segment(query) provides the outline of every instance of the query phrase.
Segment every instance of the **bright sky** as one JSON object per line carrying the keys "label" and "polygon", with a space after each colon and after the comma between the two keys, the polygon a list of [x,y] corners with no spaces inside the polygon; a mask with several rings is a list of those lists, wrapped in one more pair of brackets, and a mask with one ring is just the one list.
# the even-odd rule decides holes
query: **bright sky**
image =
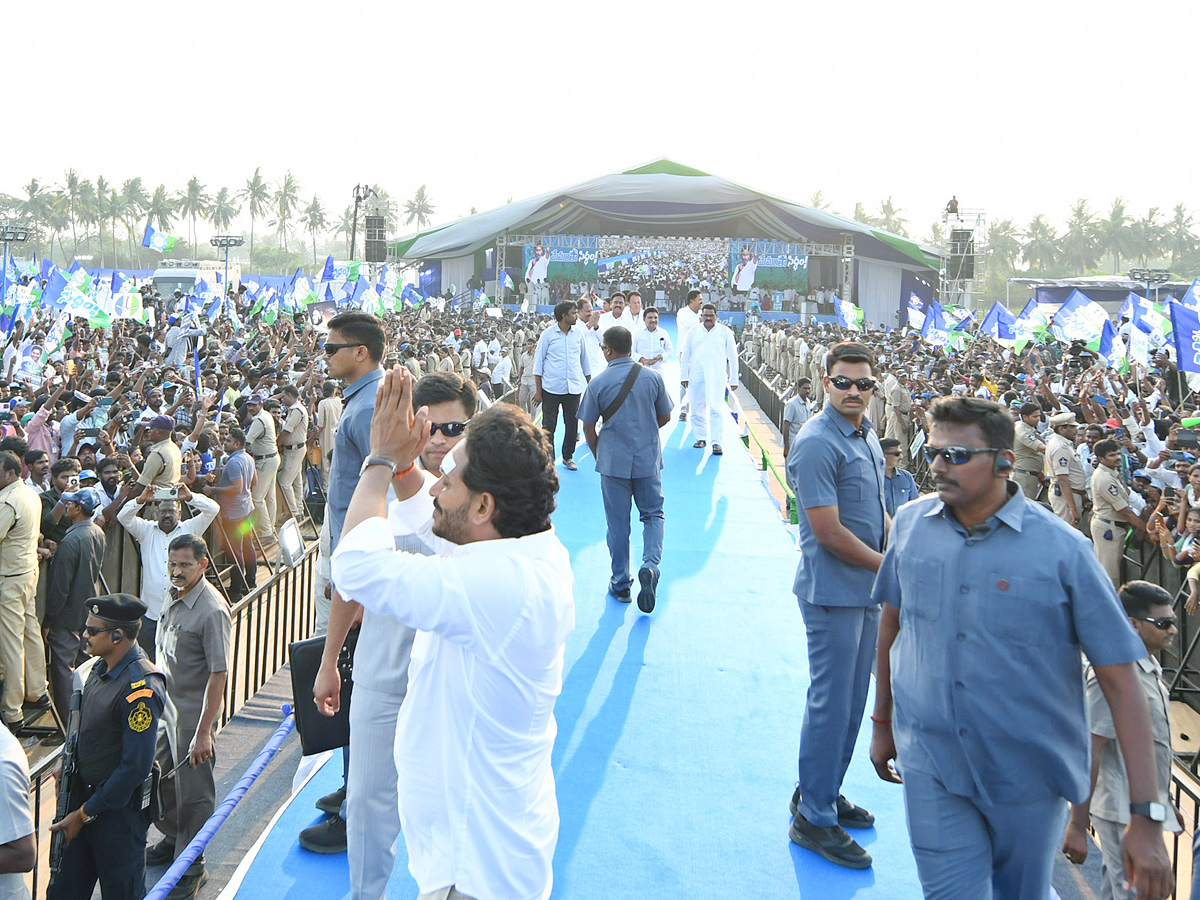
{"label": "bright sky", "polygon": [[663,157],[805,204],[817,189],[847,217],[861,199],[874,214],[888,195],[921,237],[953,192],[964,208],[985,207],[993,220],[1009,216],[1022,226],[1038,211],[1060,224],[1078,196],[1102,212],[1121,195],[1134,215],[1184,202],[1200,216],[1200,167],[1187,163],[1197,142],[1198,77],[1187,48],[1200,20],[1195,2],[1116,3],[1012,0],[1006,3],[834,3],[607,0],[603,3],[357,2],[214,0],[191,4],[66,2],[7,4],[1,18],[6,40],[4,104],[9,123],[0,153],[0,192],[17,195],[30,177],[60,185],[67,168],[117,184],[132,176],[179,191],[194,174],[210,188],[241,188],[257,167],[274,183],[289,169],[299,178],[304,206],[315,192],[336,220],[357,182],[378,183],[400,200],[425,183],[438,223]]}

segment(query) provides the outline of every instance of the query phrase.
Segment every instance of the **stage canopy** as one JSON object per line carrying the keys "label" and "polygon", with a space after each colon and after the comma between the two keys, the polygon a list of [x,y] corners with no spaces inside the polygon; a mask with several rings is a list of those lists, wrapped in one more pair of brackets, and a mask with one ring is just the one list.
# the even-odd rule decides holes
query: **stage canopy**
{"label": "stage canopy", "polygon": [[855,259],[887,264],[911,271],[939,268],[936,249],[818,209],[782,200],[664,158],[645,165],[517,202],[404,238],[389,245],[390,255],[400,260],[435,260],[462,257],[494,245],[500,234],[560,234],[738,238],[760,238],[798,243],[842,244],[843,235],[853,235]]}

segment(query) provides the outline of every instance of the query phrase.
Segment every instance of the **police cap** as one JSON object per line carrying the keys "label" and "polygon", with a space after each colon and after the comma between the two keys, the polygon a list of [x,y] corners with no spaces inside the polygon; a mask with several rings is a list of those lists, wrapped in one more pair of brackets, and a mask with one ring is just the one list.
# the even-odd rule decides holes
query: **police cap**
{"label": "police cap", "polygon": [[88,613],[110,622],[127,623],[132,623],[140,620],[148,611],[147,604],[135,596],[127,593],[101,595],[87,602]]}

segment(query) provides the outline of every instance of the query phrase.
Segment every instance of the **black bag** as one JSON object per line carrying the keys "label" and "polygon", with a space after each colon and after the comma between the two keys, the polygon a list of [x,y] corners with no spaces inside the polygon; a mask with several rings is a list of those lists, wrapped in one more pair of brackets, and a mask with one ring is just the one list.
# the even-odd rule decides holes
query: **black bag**
{"label": "black bag", "polygon": [[348,745],[350,737],[349,716],[352,688],[353,656],[359,632],[357,627],[349,632],[338,659],[338,668],[341,678],[341,699],[339,711],[331,718],[320,713],[313,699],[313,688],[325,645],[325,637],[321,636],[292,643],[289,648],[294,711],[296,716],[296,729],[300,737],[303,755],[307,756]]}

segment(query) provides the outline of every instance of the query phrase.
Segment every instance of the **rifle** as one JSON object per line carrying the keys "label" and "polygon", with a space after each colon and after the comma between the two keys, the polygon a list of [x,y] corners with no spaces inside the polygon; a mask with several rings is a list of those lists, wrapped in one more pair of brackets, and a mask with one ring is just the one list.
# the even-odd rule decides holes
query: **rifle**
{"label": "rifle", "polygon": [[[82,684],[77,680],[71,699],[67,727],[67,734],[61,757],[62,770],[58,782],[57,805],[55,823],[62,821],[70,812],[69,806],[72,786],[78,771],[78,760],[77,747],[79,726],[81,714]],[[49,856],[49,868],[50,872],[47,893],[59,873],[62,855],[65,847],[65,833],[60,831],[52,834]]]}

